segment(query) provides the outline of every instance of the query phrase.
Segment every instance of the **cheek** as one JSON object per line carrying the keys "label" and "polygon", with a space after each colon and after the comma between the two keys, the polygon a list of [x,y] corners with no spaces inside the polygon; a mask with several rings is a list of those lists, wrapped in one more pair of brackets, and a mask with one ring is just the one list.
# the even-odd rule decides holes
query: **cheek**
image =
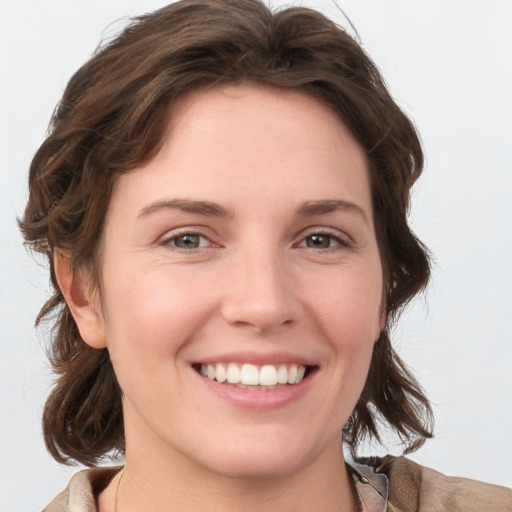
{"label": "cheek", "polygon": [[171,364],[172,359],[190,340],[209,307],[207,295],[194,287],[189,280],[170,270],[148,271],[136,266],[133,272],[126,272],[123,277],[113,267],[105,282],[105,288],[108,292],[105,297],[104,308],[106,315],[107,341],[112,361],[118,372],[128,372],[133,365],[143,371],[154,372],[163,367],[166,360]]}
{"label": "cheek", "polygon": [[331,341],[336,344],[346,345],[348,349],[356,349],[366,342],[372,344],[378,337],[381,329],[382,293],[382,279],[380,273],[364,271],[357,273],[344,273],[340,272],[325,279],[324,286],[317,286],[316,291],[310,303],[315,309],[315,315],[318,319],[318,324],[322,326]]}
{"label": "cheek", "polygon": [[339,400],[355,404],[363,388],[368,372],[374,345],[379,336],[381,328],[381,313],[382,279],[378,271],[364,269],[360,272],[342,273],[325,281],[322,293],[319,287],[310,303],[315,312],[316,328],[321,330],[323,339],[327,340],[331,355],[330,362],[335,378],[340,384],[337,394]]}

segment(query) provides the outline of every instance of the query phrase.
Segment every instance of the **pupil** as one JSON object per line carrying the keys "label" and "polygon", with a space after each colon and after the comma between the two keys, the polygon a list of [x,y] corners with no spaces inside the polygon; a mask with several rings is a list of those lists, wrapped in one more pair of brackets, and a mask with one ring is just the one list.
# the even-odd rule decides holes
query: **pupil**
{"label": "pupil", "polygon": [[176,246],[177,246],[181,248],[197,248],[199,245],[199,236],[197,235],[184,235],[182,236],[177,238],[176,241]]}
{"label": "pupil", "polygon": [[307,244],[309,247],[322,248],[328,248],[330,245],[330,239],[328,236],[320,235],[311,235],[308,239]]}

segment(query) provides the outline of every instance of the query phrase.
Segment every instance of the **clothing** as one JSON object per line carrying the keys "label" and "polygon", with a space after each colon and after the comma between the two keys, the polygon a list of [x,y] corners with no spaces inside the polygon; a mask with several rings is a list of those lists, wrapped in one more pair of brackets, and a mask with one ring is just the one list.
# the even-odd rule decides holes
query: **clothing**
{"label": "clothing", "polygon": [[[357,461],[362,464],[355,464],[357,485],[367,486],[378,485],[380,489],[387,490],[387,512],[512,512],[512,489],[464,478],[448,477],[434,470],[422,466],[402,457],[388,456],[382,459],[374,458]],[[121,467],[105,467],[81,471],[72,478],[68,486],[43,512],[97,512],[95,496],[105,488]],[[369,488],[363,493],[359,492],[362,501],[372,495]],[[382,474],[386,477],[389,485],[382,487]],[[367,479],[369,483],[363,483]]]}
{"label": "clothing", "polygon": [[354,490],[358,497],[360,508],[363,512],[388,512],[389,478],[383,473],[376,473],[375,468],[369,465],[356,462],[352,462],[349,464],[346,463],[347,468],[354,478]]}

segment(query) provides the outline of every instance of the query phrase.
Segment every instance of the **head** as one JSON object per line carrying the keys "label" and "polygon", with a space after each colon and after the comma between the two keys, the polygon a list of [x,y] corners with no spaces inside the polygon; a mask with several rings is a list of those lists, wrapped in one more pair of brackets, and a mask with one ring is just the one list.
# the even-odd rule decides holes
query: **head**
{"label": "head", "polygon": [[102,293],[102,248],[105,243],[105,223],[113,197],[123,175],[142,170],[161,155],[172,132],[169,128],[186,99],[238,84],[294,94],[315,102],[342,122],[366,159],[372,218],[382,273],[382,325],[374,343],[368,374],[356,405],[344,427],[344,439],[354,451],[365,436],[379,438],[378,422],[386,422],[401,436],[408,451],[417,448],[430,434],[430,407],[416,382],[391,347],[388,331],[404,305],[426,285],[430,273],[426,251],[407,225],[410,189],[422,171],[422,150],[415,128],[390,96],[375,66],[360,47],[348,34],[314,10],[295,8],[273,13],[257,0],[184,0],[135,20],[116,38],[102,48],[72,77],[52,120],[50,135],[35,155],[30,172],[30,197],[21,226],[27,243],[48,257],[54,292],[37,319],[49,319],[53,324],[51,359],[58,379],[46,405],[43,421],[47,448],[58,461],[74,460],[91,465],[110,451],[124,451],[122,395],[107,348],[90,347],[83,339],[56,277],[56,261],[68,261],[73,274],[87,278],[100,305]]}

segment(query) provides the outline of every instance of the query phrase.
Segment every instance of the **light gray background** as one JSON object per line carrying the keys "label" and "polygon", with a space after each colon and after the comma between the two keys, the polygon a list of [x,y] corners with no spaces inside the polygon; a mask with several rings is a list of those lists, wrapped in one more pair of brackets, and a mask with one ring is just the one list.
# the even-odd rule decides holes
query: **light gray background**
{"label": "light gray background", "polygon": [[[416,190],[411,220],[415,230],[431,249],[436,259],[432,283],[425,299],[417,301],[404,316],[394,338],[400,353],[416,372],[432,400],[437,418],[436,437],[412,458],[445,472],[512,486],[512,335],[509,325],[512,315],[512,128],[512,0],[338,0],[357,28],[363,43],[384,74],[397,101],[415,119],[423,138],[427,159],[426,172]],[[24,253],[14,216],[21,214],[27,196],[26,175],[31,157],[43,139],[47,123],[69,77],[91,54],[101,37],[112,33],[119,24],[105,28],[114,21],[165,5],[163,0],[91,0],[83,2],[64,0],[0,0],[0,374],[0,511],[18,512],[41,509],[66,483],[74,469],[61,468],[46,455],[40,431],[40,415],[51,381],[42,350],[44,333],[36,333],[32,323],[47,294],[47,273]],[[333,2],[302,2],[318,8],[346,24]],[[274,6],[287,4],[276,0]]]}

